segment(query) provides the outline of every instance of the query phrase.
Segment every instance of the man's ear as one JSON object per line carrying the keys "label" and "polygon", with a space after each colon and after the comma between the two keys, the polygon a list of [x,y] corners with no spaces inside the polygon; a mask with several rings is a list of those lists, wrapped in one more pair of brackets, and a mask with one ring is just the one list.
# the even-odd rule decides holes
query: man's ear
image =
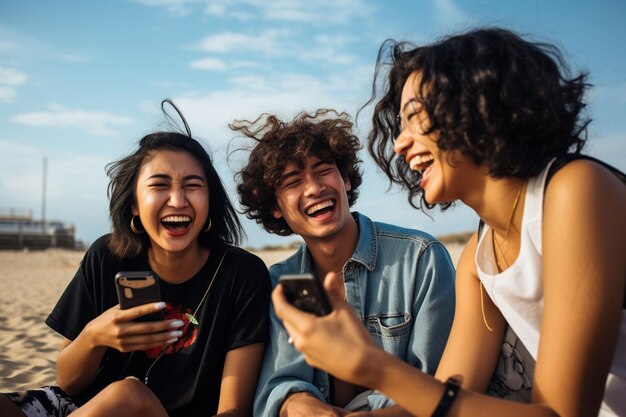
{"label": "man's ear", "polygon": [[346,192],[351,190],[351,184],[349,178],[345,177],[347,178],[344,178],[344,184]]}

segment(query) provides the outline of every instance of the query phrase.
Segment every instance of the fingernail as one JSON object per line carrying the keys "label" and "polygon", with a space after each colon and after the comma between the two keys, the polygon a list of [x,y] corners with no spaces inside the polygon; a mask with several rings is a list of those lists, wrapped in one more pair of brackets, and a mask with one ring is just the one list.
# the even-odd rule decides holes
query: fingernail
{"label": "fingernail", "polygon": [[179,330],[174,330],[176,331],[172,331],[168,334],[173,337],[177,337],[181,336],[183,332]]}
{"label": "fingernail", "polygon": [[157,310],[161,310],[165,308],[166,306],[165,302],[158,302],[154,304],[154,308]]}
{"label": "fingernail", "polygon": [[175,328],[182,327],[184,324],[185,323],[181,320],[174,320],[170,323],[170,327]]}
{"label": "fingernail", "polygon": [[177,342],[175,341],[179,341],[178,340],[177,336],[176,338],[173,338],[166,341],[166,344],[171,344]]}

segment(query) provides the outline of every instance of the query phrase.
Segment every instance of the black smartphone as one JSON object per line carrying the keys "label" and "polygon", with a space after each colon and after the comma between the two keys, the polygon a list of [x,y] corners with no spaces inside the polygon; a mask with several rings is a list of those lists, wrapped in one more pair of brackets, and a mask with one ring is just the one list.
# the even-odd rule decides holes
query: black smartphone
{"label": "black smartphone", "polygon": [[[115,282],[119,304],[121,309],[126,309],[140,305],[162,301],[159,288],[159,280],[157,275],[150,271],[119,271],[115,277]],[[162,311],[158,311],[137,318],[136,321],[156,321],[164,319]]]}
{"label": "black smartphone", "polygon": [[302,310],[320,316],[328,315],[332,310],[331,306],[324,289],[320,281],[313,275],[308,273],[306,274],[288,274],[280,276],[279,283],[282,284],[284,293],[287,300],[296,307]]}

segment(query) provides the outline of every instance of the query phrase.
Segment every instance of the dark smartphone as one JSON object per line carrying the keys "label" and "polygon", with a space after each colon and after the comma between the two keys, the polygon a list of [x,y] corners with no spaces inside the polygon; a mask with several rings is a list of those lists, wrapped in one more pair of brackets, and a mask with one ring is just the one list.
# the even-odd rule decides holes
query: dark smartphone
{"label": "dark smartphone", "polygon": [[[161,300],[158,277],[152,271],[119,271],[115,277],[115,281],[118,299],[121,309],[126,309],[140,305],[162,301]],[[158,311],[135,319],[137,321],[156,321],[164,319],[162,311]]]}
{"label": "dark smartphone", "polygon": [[279,283],[282,284],[284,293],[287,300],[296,307],[302,310],[320,316],[328,315],[332,310],[331,306],[321,282],[313,274],[286,274],[279,277]]}

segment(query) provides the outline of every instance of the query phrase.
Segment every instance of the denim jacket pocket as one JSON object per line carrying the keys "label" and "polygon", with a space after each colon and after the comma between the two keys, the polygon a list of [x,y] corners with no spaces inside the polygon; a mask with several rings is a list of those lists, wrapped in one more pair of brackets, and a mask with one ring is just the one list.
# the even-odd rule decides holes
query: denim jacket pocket
{"label": "denim jacket pocket", "polygon": [[408,313],[404,312],[402,313],[389,313],[369,316],[367,320],[367,328],[374,341],[388,352],[392,352],[396,355],[402,355],[402,351],[406,349],[407,341],[411,334],[412,326],[412,316]]}

